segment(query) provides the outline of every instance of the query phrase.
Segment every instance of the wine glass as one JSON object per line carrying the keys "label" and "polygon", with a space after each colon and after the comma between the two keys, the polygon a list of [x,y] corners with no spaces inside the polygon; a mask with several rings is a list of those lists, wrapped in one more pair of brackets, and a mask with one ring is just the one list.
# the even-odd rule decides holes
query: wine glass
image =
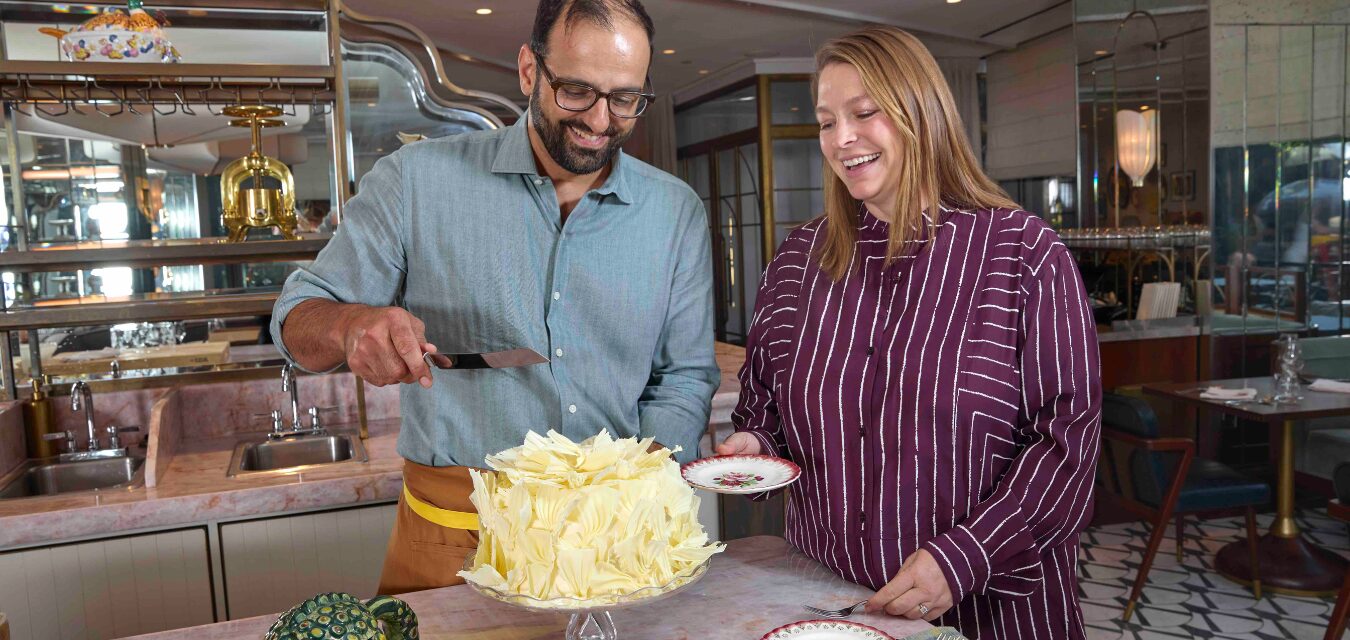
{"label": "wine glass", "polygon": [[1303,367],[1303,357],[1301,345],[1295,334],[1286,333],[1274,342],[1279,350],[1276,364],[1274,401],[1279,402],[1295,402],[1302,399],[1299,382],[1299,375]]}

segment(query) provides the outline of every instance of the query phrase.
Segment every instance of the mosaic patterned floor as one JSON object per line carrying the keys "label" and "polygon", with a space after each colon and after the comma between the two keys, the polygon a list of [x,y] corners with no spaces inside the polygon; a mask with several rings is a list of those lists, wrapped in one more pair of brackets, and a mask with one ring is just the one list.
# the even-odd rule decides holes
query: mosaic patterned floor
{"label": "mosaic patterned floor", "polygon": [[[1174,527],[1170,527],[1153,565],[1146,588],[1129,624],[1119,621],[1146,545],[1149,528],[1141,522],[1090,528],[1083,537],[1080,592],[1089,640],[1211,638],[1263,640],[1322,640],[1334,600],[1266,594],[1258,604],[1248,590],[1219,576],[1213,569],[1214,552],[1235,539],[1246,539],[1241,517],[1202,521],[1187,519],[1183,563],[1178,564],[1175,553]],[[1345,523],[1328,518],[1322,511],[1309,510],[1300,512],[1298,523],[1311,540],[1350,557],[1350,544]],[[1257,516],[1260,531],[1267,530],[1272,515]]]}

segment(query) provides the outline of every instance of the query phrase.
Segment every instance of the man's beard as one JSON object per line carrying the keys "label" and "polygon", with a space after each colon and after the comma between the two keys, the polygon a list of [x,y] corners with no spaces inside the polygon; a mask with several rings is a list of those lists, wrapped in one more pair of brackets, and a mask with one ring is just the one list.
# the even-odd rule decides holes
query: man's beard
{"label": "man's beard", "polygon": [[[550,157],[562,168],[576,175],[586,175],[594,173],[605,167],[618,152],[620,148],[633,133],[632,128],[625,132],[618,128],[617,123],[612,122],[606,131],[599,133],[593,131],[577,117],[564,119],[555,123],[548,120],[542,111],[539,85],[537,84],[530,101],[531,118],[534,127]],[[567,137],[567,127],[572,127],[588,135],[602,135],[608,137],[608,142],[604,147],[597,149],[582,148]]]}

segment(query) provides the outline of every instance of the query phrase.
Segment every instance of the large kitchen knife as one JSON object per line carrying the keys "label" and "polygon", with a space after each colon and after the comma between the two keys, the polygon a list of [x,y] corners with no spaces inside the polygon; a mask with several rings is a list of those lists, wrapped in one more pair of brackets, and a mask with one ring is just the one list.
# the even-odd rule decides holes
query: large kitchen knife
{"label": "large kitchen knife", "polygon": [[520,348],[503,351],[478,353],[445,354],[437,353],[424,353],[424,358],[429,365],[443,369],[467,369],[504,368],[543,364],[549,362],[548,358],[528,348]]}

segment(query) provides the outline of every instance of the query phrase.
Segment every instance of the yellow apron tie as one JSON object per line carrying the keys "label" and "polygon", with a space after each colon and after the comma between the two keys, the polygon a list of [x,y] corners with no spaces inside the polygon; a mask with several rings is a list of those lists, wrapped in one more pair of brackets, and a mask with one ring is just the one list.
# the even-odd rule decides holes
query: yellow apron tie
{"label": "yellow apron tie", "polygon": [[405,484],[403,488],[403,496],[405,501],[415,514],[428,521],[443,527],[448,528],[476,531],[479,529],[479,516],[475,513],[448,510],[439,508],[418,499],[411,493]]}

